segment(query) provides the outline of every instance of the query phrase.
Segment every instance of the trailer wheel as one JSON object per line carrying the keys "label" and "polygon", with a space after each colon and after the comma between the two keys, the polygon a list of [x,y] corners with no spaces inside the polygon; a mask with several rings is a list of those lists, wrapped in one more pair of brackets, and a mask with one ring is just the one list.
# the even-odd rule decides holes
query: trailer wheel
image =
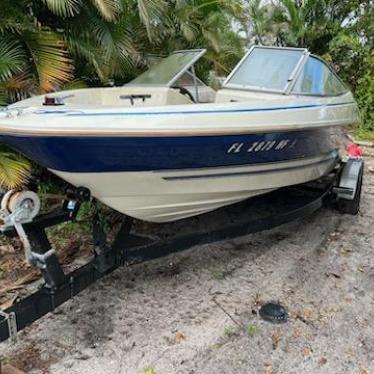
{"label": "trailer wheel", "polygon": [[360,207],[361,195],[363,179],[363,167],[361,167],[357,180],[357,186],[355,194],[352,200],[348,200],[340,198],[337,202],[337,207],[340,213],[347,214],[354,215],[358,214]]}

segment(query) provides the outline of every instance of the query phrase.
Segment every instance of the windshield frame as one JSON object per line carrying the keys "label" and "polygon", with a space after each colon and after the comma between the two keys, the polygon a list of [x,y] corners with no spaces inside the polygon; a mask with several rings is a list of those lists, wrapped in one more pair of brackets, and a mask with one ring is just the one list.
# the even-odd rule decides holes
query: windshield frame
{"label": "windshield frame", "polygon": [[[302,69],[310,54],[308,50],[304,48],[299,48],[285,47],[254,45],[248,51],[236,66],[226,79],[223,84],[223,88],[239,90],[273,93],[288,95],[293,87],[293,83],[297,78]],[[300,51],[301,53],[299,61],[297,62],[286,83],[283,89],[273,89],[255,86],[237,84],[233,83],[229,83],[231,79],[242,65],[249,57],[250,55],[255,49],[264,49],[283,50]]]}
{"label": "windshield frame", "polygon": [[[162,87],[172,87],[178,79],[191,69],[198,60],[206,53],[207,49],[192,49],[188,50],[181,50],[175,51],[169,55],[164,58],[171,56],[175,54],[187,52],[195,52],[197,53],[195,57],[191,59],[192,60],[181,69],[167,82],[165,84],[161,83],[131,83],[134,81],[131,81],[125,85],[128,86],[138,86],[143,87],[141,86]],[[147,72],[152,69],[152,67],[145,71]],[[142,74],[134,79],[135,80],[141,76]],[[194,72],[189,72],[193,75],[194,75]]]}

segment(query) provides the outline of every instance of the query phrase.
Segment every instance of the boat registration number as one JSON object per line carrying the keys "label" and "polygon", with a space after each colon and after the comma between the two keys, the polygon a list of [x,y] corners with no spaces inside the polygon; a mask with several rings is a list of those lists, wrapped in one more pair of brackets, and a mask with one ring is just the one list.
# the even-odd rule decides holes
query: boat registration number
{"label": "boat registration number", "polygon": [[258,141],[250,143],[235,143],[231,144],[228,148],[227,153],[233,153],[248,152],[246,153],[255,152],[266,152],[272,150],[279,151],[287,149],[292,148],[297,144],[297,140],[285,139],[280,140],[262,141]]}

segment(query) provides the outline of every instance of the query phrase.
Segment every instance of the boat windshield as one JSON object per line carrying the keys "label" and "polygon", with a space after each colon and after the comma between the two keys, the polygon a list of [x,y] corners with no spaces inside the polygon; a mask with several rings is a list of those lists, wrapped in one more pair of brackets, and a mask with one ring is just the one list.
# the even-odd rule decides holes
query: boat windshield
{"label": "boat windshield", "polygon": [[293,94],[303,95],[324,96],[337,96],[347,92],[347,89],[343,83],[329,66],[322,60],[316,56],[310,56],[304,65],[298,77],[292,90]]}
{"label": "boat windshield", "polygon": [[186,72],[191,68],[193,68],[194,63],[207,51],[205,50],[188,50],[186,51],[178,51],[163,59],[158,63],[153,66],[147,71],[128,83],[128,85],[132,85],[163,86],[170,87]]}
{"label": "boat windshield", "polygon": [[264,91],[284,92],[297,71],[307,52],[305,49],[268,47],[254,46],[245,56],[225,81],[224,86],[228,88],[250,89]]}

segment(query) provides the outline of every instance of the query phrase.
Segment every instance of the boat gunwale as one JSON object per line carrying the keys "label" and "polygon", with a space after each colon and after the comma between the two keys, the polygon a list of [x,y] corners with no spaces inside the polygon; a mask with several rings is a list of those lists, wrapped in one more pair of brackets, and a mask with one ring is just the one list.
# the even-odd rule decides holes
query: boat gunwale
{"label": "boat gunwale", "polygon": [[[136,137],[168,137],[207,136],[219,136],[239,135],[263,133],[296,131],[308,129],[348,125],[352,123],[352,119],[343,119],[327,120],[301,123],[300,121],[278,125],[270,124],[261,124],[242,127],[210,128],[201,128],[195,129],[187,128],[179,129],[161,128],[157,129],[153,128],[133,129],[126,128],[108,129],[72,128],[55,129],[57,128],[38,127],[30,128],[13,122],[22,116],[22,111],[15,117],[7,117],[7,112],[4,110],[5,119],[12,121],[12,124],[0,124],[0,136],[30,136],[41,137],[45,136],[62,137],[87,136],[97,137],[99,136],[108,137],[113,136]],[[218,113],[225,114],[239,114],[274,111],[297,110],[303,109],[306,110],[329,108],[340,106],[358,106],[353,100],[348,102],[338,103],[311,104],[294,106],[254,108],[230,109],[197,111],[171,112],[157,112],[153,113],[141,112],[137,112],[133,113],[129,112],[107,113],[103,112],[95,113],[84,113],[74,114],[78,117],[94,117],[92,116],[108,117],[116,115],[131,116],[146,116],[150,117],[154,116],[187,115],[213,115]],[[49,111],[41,113],[36,112],[26,113],[36,116],[48,115],[52,119],[54,114],[59,119],[74,116],[68,111]]]}
{"label": "boat gunwale", "polygon": [[38,129],[27,130],[23,129],[19,130],[1,128],[0,133],[0,141],[2,136],[10,136],[21,137],[25,136],[42,137],[111,137],[115,136],[126,137],[194,137],[221,136],[234,136],[256,134],[266,134],[276,132],[280,133],[294,131],[302,131],[339,126],[343,126],[352,124],[352,120],[337,120],[326,122],[326,121],[301,124],[296,124],[276,125],[266,125],[262,124],[256,127],[250,128],[222,129],[220,131],[212,129],[206,129],[197,131],[189,130],[180,130],[172,132],[169,130],[161,129],[158,131],[146,129],[142,131],[136,130],[132,131],[126,130],[108,131],[104,130],[86,131],[82,131],[82,129],[65,131],[51,129],[47,131]]}

